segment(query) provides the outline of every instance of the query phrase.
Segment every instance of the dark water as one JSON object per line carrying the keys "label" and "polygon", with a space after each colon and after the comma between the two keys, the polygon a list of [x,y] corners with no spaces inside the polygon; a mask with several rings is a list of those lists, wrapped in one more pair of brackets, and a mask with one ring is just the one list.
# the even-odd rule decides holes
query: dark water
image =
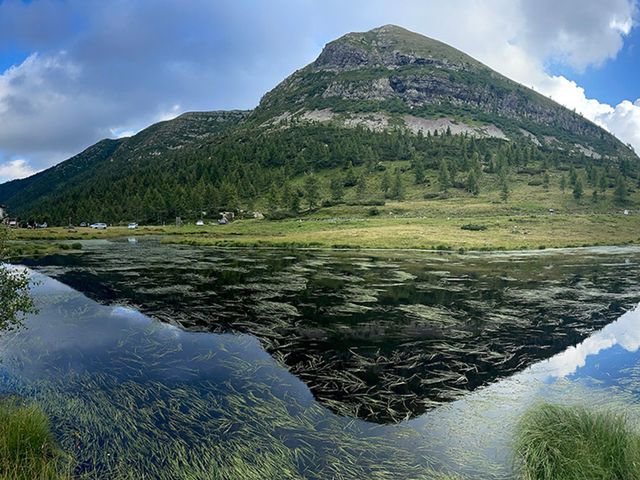
{"label": "dark water", "polygon": [[462,473],[467,478],[511,478],[510,433],[522,410],[541,397],[569,403],[615,403],[635,414],[640,392],[640,310],[633,310],[640,299],[640,249],[596,249],[528,254],[440,255],[417,253],[379,253],[225,250],[167,246],[151,241],[132,242],[87,242],[82,254],[47,258],[30,266],[40,272],[34,294],[41,311],[18,332],[0,335],[0,394],[21,394],[35,399],[50,415],[63,448],[72,454],[76,474],[89,478],[319,478],[437,478],[435,471]]}
{"label": "dark water", "polygon": [[30,265],[105,304],[120,303],[190,330],[245,333],[254,336],[275,359],[308,385],[314,397],[337,413],[384,423],[415,417],[429,409],[509,375],[565,349],[610,322],[640,301],[640,253],[632,250],[627,254],[568,253],[527,255],[442,256],[423,254],[281,251],[220,250],[162,245],[155,241],[125,242],[88,243],[83,254],[49,257]]}

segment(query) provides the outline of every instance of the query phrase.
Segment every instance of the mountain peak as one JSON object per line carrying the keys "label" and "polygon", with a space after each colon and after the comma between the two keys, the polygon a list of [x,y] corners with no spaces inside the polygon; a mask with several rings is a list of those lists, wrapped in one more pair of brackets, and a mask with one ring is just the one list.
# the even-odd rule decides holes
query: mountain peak
{"label": "mountain peak", "polygon": [[363,32],[351,32],[327,44],[318,58],[312,65],[317,70],[324,70],[337,71],[376,67],[394,68],[410,64],[439,64],[460,70],[471,66],[478,67],[483,66],[471,57],[456,49],[444,43],[392,24],[388,24]]}

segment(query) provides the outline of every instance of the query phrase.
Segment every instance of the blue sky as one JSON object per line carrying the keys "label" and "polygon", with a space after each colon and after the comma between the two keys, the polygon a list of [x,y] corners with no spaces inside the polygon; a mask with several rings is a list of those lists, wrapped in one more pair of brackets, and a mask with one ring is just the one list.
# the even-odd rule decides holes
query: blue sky
{"label": "blue sky", "polygon": [[640,35],[637,28],[638,0],[407,0],[143,0],[0,0],[0,182],[24,176],[62,161],[100,139],[135,133],[152,123],[188,111],[254,107],[263,94],[296,69],[314,60],[326,42],[350,31],[362,31],[391,22],[448,43],[468,53],[506,75],[549,96],[602,125],[640,150]]}
{"label": "blue sky", "polygon": [[551,73],[564,76],[573,79],[585,89],[587,95],[613,105],[620,103],[623,99],[640,98],[640,29],[634,28],[625,38],[623,47],[614,59],[607,62],[602,67],[591,67],[582,72],[577,72],[568,65],[550,63],[548,69]]}

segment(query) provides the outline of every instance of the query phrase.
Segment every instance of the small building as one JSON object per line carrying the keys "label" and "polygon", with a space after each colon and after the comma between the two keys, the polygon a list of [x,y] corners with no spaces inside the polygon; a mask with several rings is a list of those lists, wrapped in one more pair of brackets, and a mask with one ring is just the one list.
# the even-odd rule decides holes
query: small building
{"label": "small building", "polygon": [[263,216],[265,215],[260,212],[254,211],[253,214],[253,218],[255,219],[262,220],[266,217]]}

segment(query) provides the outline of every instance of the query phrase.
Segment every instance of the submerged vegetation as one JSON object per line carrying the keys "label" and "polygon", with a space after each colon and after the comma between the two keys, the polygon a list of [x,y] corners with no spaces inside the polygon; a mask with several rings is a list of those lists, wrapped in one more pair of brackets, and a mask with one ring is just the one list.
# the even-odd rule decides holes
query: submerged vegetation
{"label": "submerged vegetation", "polygon": [[0,399],[0,480],[61,480],[70,478],[65,469],[66,458],[56,444],[51,428],[49,420],[42,410],[37,406],[23,403],[15,399]]}
{"label": "submerged vegetation", "polygon": [[[472,411],[483,413],[482,402],[459,416],[454,403],[448,416],[434,411],[422,419],[387,425],[421,413],[454,398],[576,342],[639,297],[633,290],[638,270],[638,249],[624,248],[624,256],[562,254],[429,255],[412,253],[263,251],[256,252],[163,245],[153,241],[85,242],[82,254],[48,257],[37,268],[113,306],[100,305],[45,278],[35,291],[43,314],[24,328],[0,337],[3,373],[0,394],[20,395],[37,403],[49,417],[62,450],[68,452],[74,478],[241,479],[440,479],[451,471],[474,478],[473,468],[488,463],[480,478],[498,478],[509,466],[485,456]],[[156,321],[122,305],[128,306],[198,331],[191,332]],[[510,432],[518,410],[508,413],[498,427]],[[454,441],[450,421],[465,424]],[[572,278],[598,278],[598,288],[589,282],[576,284]],[[552,262],[558,267],[550,271],[543,268]],[[218,336],[202,330],[225,332]]]}
{"label": "submerged vegetation", "polygon": [[517,428],[515,450],[518,460],[521,464],[523,480],[584,480],[588,479],[631,480],[640,479],[640,433],[637,428],[632,428],[626,416],[608,411],[594,411],[578,406],[565,406],[543,403],[531,408],[522,418]]}

